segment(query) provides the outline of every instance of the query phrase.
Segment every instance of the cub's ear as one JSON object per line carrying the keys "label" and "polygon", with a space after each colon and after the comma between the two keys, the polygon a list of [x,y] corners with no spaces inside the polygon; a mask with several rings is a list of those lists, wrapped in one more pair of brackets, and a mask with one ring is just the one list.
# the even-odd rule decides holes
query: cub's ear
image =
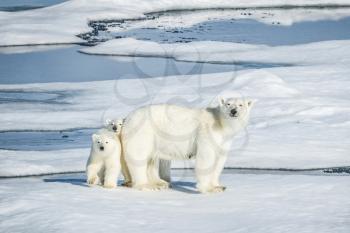
{"label": "cub's ear", "polygon": [[255,104],[256,100],[252,100],[248,99],[250,100],[246,100],[247,105],[250,107],[251,107]]}
{"label": "cub's ear", "polygon": [[221,106],[225,104],[226,99],[224,97],[220,96],[218,98],[219,105]]}
{"label": "cub's ear", "polygon": [[92,136],[92,140],[95,141],[96,141],[100,138],[99,137],[97,134],[93,134]]}

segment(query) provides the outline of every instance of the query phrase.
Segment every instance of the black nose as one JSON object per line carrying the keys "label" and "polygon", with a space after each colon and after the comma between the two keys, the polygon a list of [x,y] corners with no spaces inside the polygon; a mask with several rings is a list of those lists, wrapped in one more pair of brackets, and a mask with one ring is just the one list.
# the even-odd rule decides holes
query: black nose
{"label": "black nose", "polygon": [[117,130],[117,127],[115,126],[114,125],[112,129],[115,131]]}
{"label": "black nose", "polygon": [[236,109],[232,109],[230,112],[232,116],[235,116],[237,112]]}
{"label": "black nose", "polygon": [[100,150],[103,151],[104,149],[103,145],[102,147],[101,145]]}

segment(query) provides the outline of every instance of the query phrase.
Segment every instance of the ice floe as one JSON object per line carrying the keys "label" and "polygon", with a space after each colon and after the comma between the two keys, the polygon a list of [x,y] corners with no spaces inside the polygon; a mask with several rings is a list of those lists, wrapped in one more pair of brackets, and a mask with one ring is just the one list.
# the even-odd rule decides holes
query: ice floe
{"label": "ice floe", "polygon": [[[204,0],[197,1],[163,0],[162,1],[154,0],[145,1],[139,0],[122,1],[114,0],[92,0],[88,1],[80,0],[72,0],[48,7],[39,9],[19,12],[0,12],[0,46],[20,45],[43,44],[81,43],[85,41],[76,36],[91,31],[91,29],[88,25],[89,21],[133,19],[145,18],[145,13],[174,10],[184,10],[226,8],[269,7],[298,7],[302,6],[306,7],[339,6],[350,6],[348,0],[338,0],[334,1],[326,0],[300,0],[291,2],[283,0],[267,1],[247,1],[239,0],[235,1],[225,0],[212,1]],[[259,14],[253,14],[251,18],[259,19],[263,22],[272,22],[279,21],[285,24],[291,24],[295,21],[307,20],[312,18],[317,19],[337,19],[349,15],[349,10],[343,9],[336,11],[332,11],[325,14],[321,12],[308,14],[286,14],[282,12],[271,15],[263,16]],[[198,17],[194,17],[194,22],[199,22]]]}

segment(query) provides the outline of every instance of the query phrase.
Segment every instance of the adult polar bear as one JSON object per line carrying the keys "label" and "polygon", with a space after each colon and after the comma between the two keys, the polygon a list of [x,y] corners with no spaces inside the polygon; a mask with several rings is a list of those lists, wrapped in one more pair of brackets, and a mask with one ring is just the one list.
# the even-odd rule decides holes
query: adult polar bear
{"label": "adult polar bear", "polygon": [[224,191],[225,187],[220,185],[219,180],[233,137],[240,130],[245,127],[248,121],[251,108],[254,103],[250,100],[231,98],[225,99],[219,97],[219,106],[212,108],[196,109],[173,105],[151,105],[140,108],[129,114],[126,119],[121,133],[124,155],[128,167],[132,178],[133,186],[138,189],[156,189],[168,187],[168,183],[159,178],[159,159],[168,160],[183,160],[191,158],[196,158],[195,169],[198,190],[203,193],[208,192],[219,192]]}

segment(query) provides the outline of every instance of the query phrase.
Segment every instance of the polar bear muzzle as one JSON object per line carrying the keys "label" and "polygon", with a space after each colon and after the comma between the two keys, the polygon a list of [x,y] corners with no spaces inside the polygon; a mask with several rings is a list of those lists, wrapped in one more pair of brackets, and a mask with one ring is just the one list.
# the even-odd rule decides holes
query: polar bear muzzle
{"label": "polar bear muzzle", "polygon": [[231,109],[230,112],[230,116],[233,117],[237,117],[238,116],[237,112],[238,113],[236,109]]}

